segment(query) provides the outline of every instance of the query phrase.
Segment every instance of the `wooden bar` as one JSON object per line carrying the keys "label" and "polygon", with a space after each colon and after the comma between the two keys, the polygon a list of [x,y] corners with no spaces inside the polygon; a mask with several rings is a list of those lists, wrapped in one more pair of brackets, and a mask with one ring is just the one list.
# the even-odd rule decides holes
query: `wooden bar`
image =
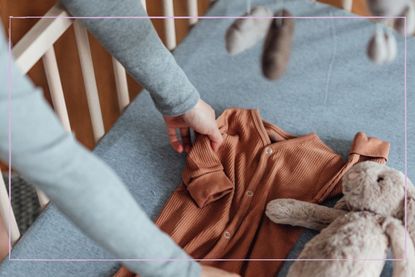
{"label": "wooden bar", "polygon": [[39,202],[39,203],[42,209],[50,202],[49,198],[46,195],[46,194],[41,191],[37,189],[36,190],[37,195]]}
{"label": "wooden bar", "polygon": [[120,111],[123,111],[125,107],[129,104],[130,101],[129,96],[127,78],[125,68],[113,57],[112,59],[114,74],[116,86],[118,101]]}
{"label": "wooden bar", "polygon": [[173,0],[163,0],[163,10],[164,16],[168,17],[170,17],[165,19],[165,26],[166,42],[166,46],[169,50],[173,50],[176,46],[177,45],[176,40],[175,21],[173,17],[174,15],[174,11]]}
{"label": "wooden bar", "polygon": [[141,0],[141,3],[145,11],[147,11],[147,7],[146,0]]}
{"label": "wooden bar", "polygon": [[87,31],[84,27],[79,24],[76,20],[74,23],[75,36],[81,65],[81,69],[84,81],[87,99],[91,120],[95,141],[98,141],[105,133],[100,104],[99,99],[98,92],[94,70],[90,48]]}
{"label": "wooden bar", "polygon": [[342,0],[342,5],[343,9],[345,9],[347,11],[351,12],[352,10],[353,4],[353,0]]}
{"label": "wooden bar", "polygon": [[10,200],[8,196],[6,188],[1,171],[0,172],[0,217],[3,221],[6,228],[10,228],[10,235],[11,243],[13,244],[18,240],[20,236],[20,232],[13,212],[12,208],[10,204]]}
{"label": "wooden bar", "polygon": [[43,58],[42,58],[49,89],[54,109],[62,123],[65,130],[69,132],[71,131],[70,123],[66,105],[65,101],[58,68],[55,52],[53,46],[44,54]]}
{"label": "wooden bar", "polygon": [[190,26],[191,26],[195,25],[198,21],[198,17],[197,19],[198,13],[198,4],[197,0],[187,0],[187,4],[189,16],[191,16],[191,19],[190,17],[189,22]]}

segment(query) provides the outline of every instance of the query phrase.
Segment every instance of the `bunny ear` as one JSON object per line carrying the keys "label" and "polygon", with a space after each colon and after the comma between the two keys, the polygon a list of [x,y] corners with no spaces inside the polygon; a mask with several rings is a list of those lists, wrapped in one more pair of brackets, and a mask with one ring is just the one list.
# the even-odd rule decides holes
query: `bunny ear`
{"label": "bunny ear", "polygon": [[[415,190],[414,186],[411,181],[407,177],[407,201],[406,212],[407,228],[413,243],[414,243],[415,246]],[[405,218],[405,213],[404,216]]]}

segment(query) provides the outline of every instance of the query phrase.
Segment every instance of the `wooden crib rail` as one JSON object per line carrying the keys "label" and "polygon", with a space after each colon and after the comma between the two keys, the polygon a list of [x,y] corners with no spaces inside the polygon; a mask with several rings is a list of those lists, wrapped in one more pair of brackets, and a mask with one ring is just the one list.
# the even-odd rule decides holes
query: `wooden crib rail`
{"label": "wooden crib rail", "polygon": [[34,65],[53,45],[71,25],[72,21],[67,18],[69,16],[67,12],[60,8],[59,6],[55,5],[45,14],[45,17],[57,17],[53,19],[44,18],[39,20],[30,30],[13,48],[13,55],[16,63],[22,72],[27,73]]}

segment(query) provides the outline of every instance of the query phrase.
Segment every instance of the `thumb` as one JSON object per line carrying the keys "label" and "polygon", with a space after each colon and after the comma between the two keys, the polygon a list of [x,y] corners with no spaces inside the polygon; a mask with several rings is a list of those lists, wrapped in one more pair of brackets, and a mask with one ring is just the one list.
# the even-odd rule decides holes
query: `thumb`
{"label": "thumb", "polygon": [[211,145],[214,151],[216,152],[220,147],[223,142],[223,138],[217,126],[215,124],[215,128],[211,129],[213,130],[207,134],[211,142]]}

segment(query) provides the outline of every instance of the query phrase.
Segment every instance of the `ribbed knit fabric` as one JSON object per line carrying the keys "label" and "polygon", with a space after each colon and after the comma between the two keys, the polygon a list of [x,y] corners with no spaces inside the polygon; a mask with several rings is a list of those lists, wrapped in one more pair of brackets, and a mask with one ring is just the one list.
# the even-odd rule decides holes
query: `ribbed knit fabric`
{"label": "ribbed knit fabric", "polygon": [[218,119],[219,127],[224,137],[224,143],[216,154],[211,148],[206,136],[198,136],[187,158],[187,163],[183,173],[183,183],[173,194],[162,211],[157,221],[158,225],[192,256],[197,259],[204,259],[202,263],[238,273],[246,277],[275,276],[283,261],[247,261],[242,259],[284,259],[302,232],[302,228],[274,224],[263,214],[268,201],[277,198],[291,198],[320,203],[328,197],[339,193],[339,182],[346,171],[357,162],[370,159],[382,163],[386,161],[389,151],[389,143],[358,133],[353,142],[348,161],[344,162],[341,157],[327,146],[313,133],[300,137],[296,137],[287,133],[276,126],[262,120],[257,110],[228,109]]}

